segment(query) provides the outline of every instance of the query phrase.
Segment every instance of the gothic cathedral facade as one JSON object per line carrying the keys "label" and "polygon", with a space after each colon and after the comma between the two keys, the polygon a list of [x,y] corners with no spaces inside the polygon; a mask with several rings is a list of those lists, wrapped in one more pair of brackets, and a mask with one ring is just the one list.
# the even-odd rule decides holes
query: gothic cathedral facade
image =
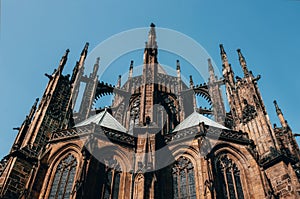
{"label": "gothic cathedral facade", "polygon": [[[151,24],[148,39],[145,45],[142,75],[133,76],[134,62],[131,61],[126,82],[121,86],[121,75],[116,86],[99,81],[97,74],[101,60],[96,58],[92,73],[88,76],[84,74],[84,67],[89,45],[85,45],[79,60],[76,64],[71,75],[62,75],[68,57],[69,49],[63,56],[57,69],[51,74],[46,74],[49,81],[41,100],[36,100],[24,122],[18,130],[18,134],[8,155],[0,161],[0,198],[7,199],[83,199],[113,199],[117,198],[136,199],[172,199],[195,199],[222,198],[235,199],[300,198],[300,151],[291,129],[275,100],[274,104],[281,126],[271,125],[258,85],[259,76],[255,76],[248,69],[246,61],[240,50],[237,51],[244,77],[236,77],[228,60],[223,45],[220,45],[223,77],[216,77],[210,58],[207,65],[210,77],[205,84],[195,85],[191,75],[189,85],[182,80],[180,63],[177,59],[176,69],[177,75],[169,75],[158,62],[158,50],[155,25]],[[108,94],[114,94],[112,105],[103,109],[93,109],[94,101]],[[205,109],[197,106],[196,96],[203,96],[211,105],[212,109]],[[230,110],[226,111],[221,90],[224,85]],[[80,105],[79,111],[73,112],[77,100]],[[81,89],[83,93],[82,100],[78,97]],[[84,84],[84,89],[79,88]]]}

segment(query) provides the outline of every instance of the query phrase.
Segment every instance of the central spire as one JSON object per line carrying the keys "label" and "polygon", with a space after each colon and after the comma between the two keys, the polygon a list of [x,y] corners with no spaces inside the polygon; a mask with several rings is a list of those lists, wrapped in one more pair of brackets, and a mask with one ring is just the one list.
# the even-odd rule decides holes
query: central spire
{"label": "central spire", "polygon": [[144,64],[157,63],[157,49],[156,34],[155,25],[152,23],[151,22],[150,29],[150,30],[148,34],[148,41],[146,43],[144,53]]}
{"label": "central spire", "polygon": [[151,22],[150,29],[148,36],[147,48],[151,48],[153,49],[155,48],[156,50],[157,46],[156,37],[155,25],[156,24],[152,23]]}

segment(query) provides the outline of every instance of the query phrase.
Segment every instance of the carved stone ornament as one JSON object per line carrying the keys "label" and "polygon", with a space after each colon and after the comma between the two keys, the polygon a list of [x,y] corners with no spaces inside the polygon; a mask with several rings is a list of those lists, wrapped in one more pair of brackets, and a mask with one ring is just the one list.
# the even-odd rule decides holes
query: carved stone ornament
{"label": "carved stone ornament", "polygon": [[243,100],[244,106],[244,108],[242,114],[243,112],[242,119],[243,123],[246,123],[250,121],[256,117],[257,115],[257,113],[254,106],[249,104],[248,103],[246,99]]}

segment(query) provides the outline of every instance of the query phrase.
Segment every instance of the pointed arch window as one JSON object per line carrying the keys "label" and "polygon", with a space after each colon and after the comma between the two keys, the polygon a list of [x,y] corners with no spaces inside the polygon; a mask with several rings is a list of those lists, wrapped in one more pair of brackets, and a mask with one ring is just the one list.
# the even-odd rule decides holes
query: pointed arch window
{"label": "pointed arch window", "polygon": [[121,174],[121,170],[119,164],[115,161],[117,160],[113,160],[109,162],[109,165],[111,166],[107,166],[106,169],[105,187],[103,199],[117,199],[119,194],[120,182]]}
{"label": "pointed arch window", "polygon": [[235,163],[226,155],[223,155],[218,158],[216,166],[217,166],[217,170],[219,185],[220,191],[219,189],[219,194],[218,198],[231,199],[244,199],[244,195],[240,178],[240,171]]}
{"label": "pointed arch window", "polygon": [[173,198],[176,199],[195,199],[196,197],[195,182],[194,167],[190,160],[184,157],[181,157],[174,163],[172,171],[173,181]]}
{"label": "pointed arch window", "polygon": [[54,179],[52,183],[51,189],[50,192],[49,199],[68,199],[71,197],[72,187],[73,189],[74,180],[76,172],[77,161],[75,157],[71,154],[68,154],[65,158],[61,160],[56,169]]}

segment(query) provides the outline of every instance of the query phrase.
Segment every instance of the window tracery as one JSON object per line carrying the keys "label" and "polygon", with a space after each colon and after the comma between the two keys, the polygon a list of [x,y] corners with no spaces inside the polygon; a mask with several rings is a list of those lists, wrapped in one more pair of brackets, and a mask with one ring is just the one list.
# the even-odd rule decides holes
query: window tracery
{"label": "window tracery", "polygon": [[195,180],[194,171],[194,167],[190,160],[184,157],[180,157],[175,163],[173,166],[172,172],[173,180],[173,195],[174,199],[196,199]]}
{"label": "window tracery", "polygon": [[121,169],[119,165],[116,160],[115,161],[114,159],[107,162],[106,170],[105,187],[103,199],[117,199],[119,194],[120,183],[121,173]]}
{"label": "window tracery", "polygon": [[226,155],[221,155],[217,161],[217,168],[219,187],[221,188],[218,199],[219,198],[234,199],[244,199],[244,195],[241,182],[240,175],[240,171],[235,163]]}
{"label": "window tracery", "polygon": [[74,180],[76,172],[77,161],[75,157],[71,154],[68,154],[65,158],[61,160],[56,169],[54,179],[52,183],[49,199],[59,199],[57,198],[63,199],[67,199],[71,197],[72,187],[73,189]]}

